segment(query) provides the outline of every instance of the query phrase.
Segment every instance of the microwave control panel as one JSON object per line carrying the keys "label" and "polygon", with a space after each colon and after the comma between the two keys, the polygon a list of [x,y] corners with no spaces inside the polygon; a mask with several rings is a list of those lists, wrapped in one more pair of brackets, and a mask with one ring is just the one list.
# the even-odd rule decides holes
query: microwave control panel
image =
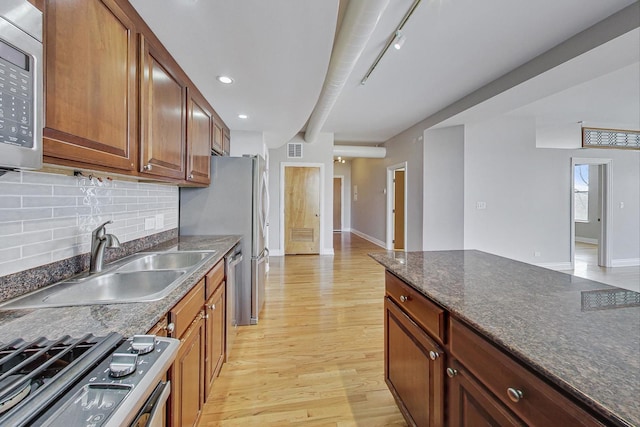
{"label": "microwave control panel", "polygon": [[33,148],[35,143],[34,138],[34,73],[32,65],[32,58],[14,47],[0,40],[0,143],[15,145],[27,148]]}

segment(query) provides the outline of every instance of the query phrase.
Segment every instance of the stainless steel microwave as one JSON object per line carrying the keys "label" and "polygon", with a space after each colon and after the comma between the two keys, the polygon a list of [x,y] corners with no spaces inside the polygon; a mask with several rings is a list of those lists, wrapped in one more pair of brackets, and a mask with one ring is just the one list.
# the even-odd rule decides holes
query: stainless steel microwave
{"label": "stainless steel microwave", "polygon": [[1,0],[0,5],[0,169],[40,169],[42,165],[43,88],[42,41],[42,13],[26,0]]}

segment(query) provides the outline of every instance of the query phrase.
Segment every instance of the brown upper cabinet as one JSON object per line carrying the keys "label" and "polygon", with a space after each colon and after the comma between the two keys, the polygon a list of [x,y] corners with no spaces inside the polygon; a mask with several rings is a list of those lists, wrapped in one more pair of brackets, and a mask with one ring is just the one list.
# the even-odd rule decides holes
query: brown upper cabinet
{"label": "brown upper cabinet", "polygon": [[45,105],[44,150],[45,162],[65,165],[96,166],[100,169],[120,172],[135,170],[137,165],[137,101],[136,61],[137,56],[135,25],[114,0],[47,0],[45,7]]}
{"label": "brown upper cabinet", "polygon": [[140,126],[141,130],[140,147],[141,158],[140,173],[163,177],[185,179],[186,123],[186,97],[187,87],[174,68],[173,61],[162,51],[151,44],[144,36],[140,34],[140,80],[140,93],[141,97],[140,108]]}
{"label": "brown upper cabinet", "polygon": [[188,89],[188,111],[187,134],[187,171],[186,180],[191,183],[210,184],[210,178],[211,152],[214,132],[214,122],[213,115],[207,107],[206,101],[202,97],[196,90]]}
{"label": "brown upper cabinet", "polygon": [[208,185],[210,181],[209,158],[212,147],[219,154],[229,154],[229,130],[172,57],[155,36],[127,0],[42,0],[44,4],[45,90],[44,163],[141,177],[189,185]]}
{"label": "brown upper cabinet", "polygon": [[226,127],[224,128],[223,137],[223,155],[228,156],[230,155],[230,130]]}

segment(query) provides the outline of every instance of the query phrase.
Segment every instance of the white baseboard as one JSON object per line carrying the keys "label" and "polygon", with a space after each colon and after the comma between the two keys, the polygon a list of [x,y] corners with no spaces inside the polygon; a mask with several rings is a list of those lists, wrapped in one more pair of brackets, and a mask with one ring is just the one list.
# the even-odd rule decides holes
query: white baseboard
{"label": "white baseboard", "polygon": [[386,243],[382,241],[366,234],[359,231],[355,229],[351,229],[351,231],[350,232],[383,248],[384,249],[386,249]]}
{"label": "white baseboard", "polygon": [[598,245],[599,241],[598,239],[583,237],[576,236],[575,239],[576,242],[591,244]]}
{"label": "white baseboard", "polygon": [[620,259],[612,260],[611,264],[613,268],[614,267],[629,267],[640,266],[640,258],[632,258],[630,259]]}
{"label": "white baseboard", "polygon": [[571,262],[560,262],[558,263],[536,263],[537,266],[553,270],[564,271],[569,270],[573,270],[573,267]]}
{"label": "white baseboard", "polygon": [[325,248],[321,250],[320,255],[328,255],[333,256],[334,254],[334,249],[332,248]]}
{"label": "white baseboard", "polygon": [[269,256],[284,256],[284,254],[282,250],[280,249],[274,249],[270,248],[269,251]]}

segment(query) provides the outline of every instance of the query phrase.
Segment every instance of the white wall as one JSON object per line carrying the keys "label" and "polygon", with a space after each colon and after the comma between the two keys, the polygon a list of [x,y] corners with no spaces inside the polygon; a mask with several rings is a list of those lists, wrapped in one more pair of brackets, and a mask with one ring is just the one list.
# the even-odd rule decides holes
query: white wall
{"label": "white wall", "polygon": [[358,186],[358,199],[352,198],[352,231],[384,247],[386,240],[386,187],[387,167],[405,162],[407,162],[406,178],[407,182],[406,190],[407,194],[407,250],[422,250],[423,220],[422,208],[423,204],[423,130],[417,127],[413,127],[391,139],[384,144],[387,149],[387,156],[383,159],[353,159],[352,164],[352,196],[354,186]]}
{"label": "white wall", "polygon": [[231,140],[230,151],[230,156],[235,157],[240,157],[244,155],[260,155],[267,159],[268,151],[264,139],[264,135],[262,132],[248,131],[237,131],[231,130],[230,136]]}
{"label": "white wall", "polygon": [[463,249],[464,245],[464,126],[455,126],[451,127],[424,131],[424,179],[423,222],[423,250],[442,250]]}
{"label": "white wall", "polygon": [[343,189],[342,187],[343,196],[342,215],[343,219],[342,230],[348,232],[351,228],[351,199],[352,201],[351,192],[351,161],[347,161],[344,163],[334,163],[334,177],[343,176]]}
{"label": "white wall", "polygon": [[[178,215],[179,193],[178,186],[102,179],[69,176],[58,174],[25,172],[9,172],[0,177],[0,277],[90,252],[90,238],[92,230],[102,223],[112,219],[114,223],[107,226],[107,232],[116,235],[122,243],[178,227]],[[163,217],[162,227],[145,230],[145,218],[153,218],[155,223],[156,214]]]}
{"label": "white wall", "polygon": [[269,150],[269,191],[270,197],[269,224],[269,246],[270,254],[275,256],[284,254],[284,244],[281,238],[281,228],[280,224],[283,210],[283,202],[281,198],[281,187],[282,183],[281,168],[282,164],[301,164],[305,163],[322,164],[324,168],[324,176],[321,182],[321,245],[320,250],[322,254],[333,254],[333,205],[332,194],[334,170],[332,150],[334,141],[332,133],[321,133],[313,143],[307,143],[299,133],[290,142],[303,142],[303,159],[287,159],[287,144],[282,145],[281,147]]}
{"label": "white wall", "polygon": [[[482,250],[527,262],[565,268],[570,262],[570,206],[572,170],[570,157],[612,158],[612,228],[611,233],[613,265],[640,261],[640,152],[633,150],[567,149],[535,149],[535,123],[529,119],[501,117],[465,126],[464,176],[465,224],[465,248]],[[476,202],[486,202],[486,209],[476,209]],[[622,201],[625,208],[619,208]]]}

